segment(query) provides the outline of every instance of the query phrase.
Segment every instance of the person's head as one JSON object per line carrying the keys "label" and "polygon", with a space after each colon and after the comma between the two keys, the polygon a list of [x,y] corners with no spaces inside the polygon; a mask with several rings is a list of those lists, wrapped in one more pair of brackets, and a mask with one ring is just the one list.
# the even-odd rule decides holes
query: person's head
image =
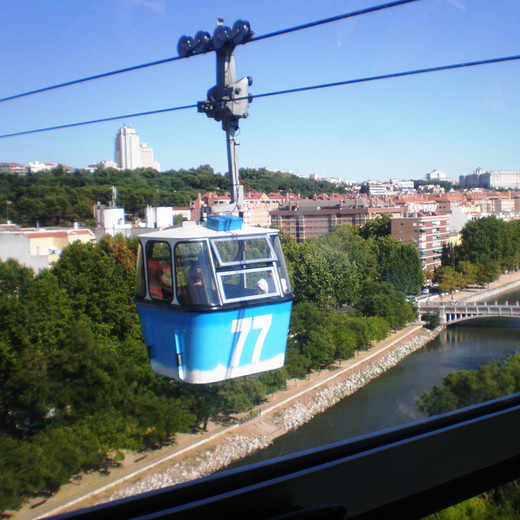
{"label": "person's head", "polygon": [[188,275],[189,282],[194,285],[197,284],[201,284],[202,282],[202,271],[200,265],[196,264],[195,264],[190,267],[190,269]]}

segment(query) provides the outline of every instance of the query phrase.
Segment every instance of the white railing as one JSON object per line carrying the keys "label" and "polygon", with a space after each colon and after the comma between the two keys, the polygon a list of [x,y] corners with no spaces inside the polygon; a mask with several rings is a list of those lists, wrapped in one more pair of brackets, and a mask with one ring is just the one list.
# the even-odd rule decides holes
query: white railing
{"label": "white railing", "polygon": [[443,324],[451,323],[462,320],[490,317],[516,317],[520,318],[520,302],[513,303],[507,302],[499,304],[496,302],[492,303],[488,302],[478,303],[460,302],[438,303],[434,303],[428,300],[424,300],[417,303],[420,314],[430,313],[434,313],[439,315]]}

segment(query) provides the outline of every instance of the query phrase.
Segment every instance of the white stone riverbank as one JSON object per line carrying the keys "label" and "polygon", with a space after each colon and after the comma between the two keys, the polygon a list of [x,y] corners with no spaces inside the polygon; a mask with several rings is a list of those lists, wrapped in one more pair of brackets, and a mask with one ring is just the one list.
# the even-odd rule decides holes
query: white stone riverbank
{"label": "white stone riverbank", "polygon": [[281,418],[285,431],[289,431],[297,428],[310,420],[316,415],[334,405],[342,399],[350,395],[381,374],[395,365],[409,354],[420,348],[433,339],[443,329],[440,327],[434,331],[424,331],[419,335],[383,353],[374,360],[366,364],[345,378],[315,392],[310,401],[306,403],[299,401],[282,411]]}

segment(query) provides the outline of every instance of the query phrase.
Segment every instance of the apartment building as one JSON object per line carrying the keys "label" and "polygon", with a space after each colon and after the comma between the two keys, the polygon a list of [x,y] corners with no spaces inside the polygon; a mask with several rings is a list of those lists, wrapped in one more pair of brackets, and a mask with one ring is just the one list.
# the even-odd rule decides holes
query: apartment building
{"label": "apartment building", "polygon": [[272,225],[280,229],[287,235],[299,242],[303,242],[306,238],[316,238],[330,232],[333,228],[347,225],[359,227],[363,226],[368,221],[384,215],[399,217],[403,214],[401,208],[395,207],[359,207],[347,208],[337,207],[333,208],[327,207],[319,207],[315,209],[306,209],[300,208],[275,210],[271,212]]}
{"label": "apartment building", "polygon": [[148,147],[146,143],[141,143],[140,138],[135,129],[125,126],[120,128],[115,138],[115,148],[114,155],[116,164],[119,169],[126,169],[133,170],[139,168],[153,168],[160,171],[160,166],[158,162],[154,160],[152,148]]}
{"label": "apartment building", "polygon": [[391,219],[391,235],[401,242],[406,243],[413,242],[419,253],[423,269],[426,271],[432,271],[441,266],[441,259],[443,246],[448,244],[449,240],[449,216],[432,213],[424,213],[422,212],[408,216]]}
{"label": "apartment building", "polygon": [[16,163],[8,163],[4,162],[0,164],[0,173],[4,173],[18,175],[24,175],[28,173],[29,169],[24,165]]}

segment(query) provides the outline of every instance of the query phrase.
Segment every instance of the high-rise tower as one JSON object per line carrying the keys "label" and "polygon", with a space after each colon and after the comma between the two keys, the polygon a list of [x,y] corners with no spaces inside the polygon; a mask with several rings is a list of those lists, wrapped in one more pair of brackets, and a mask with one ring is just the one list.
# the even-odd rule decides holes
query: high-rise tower
{"label": "high-rise tower", "polygon": [[125,127],[120,128],[115,140],[115,161],[119,169],[128,169],[132,170],[141,167],[141,162],[139,141],[139,137],[134,129]]}
{"label": "high-rise tower", "polygon": [[153,160],[153,149],[148,147],[145,143],[140,144],[140,139],[134,128],[123,126],[119,131],[115,138],[115,161],[119,169],[126,169],[133,170],[139,168],[152,168],[160,170],[159,162]]}

